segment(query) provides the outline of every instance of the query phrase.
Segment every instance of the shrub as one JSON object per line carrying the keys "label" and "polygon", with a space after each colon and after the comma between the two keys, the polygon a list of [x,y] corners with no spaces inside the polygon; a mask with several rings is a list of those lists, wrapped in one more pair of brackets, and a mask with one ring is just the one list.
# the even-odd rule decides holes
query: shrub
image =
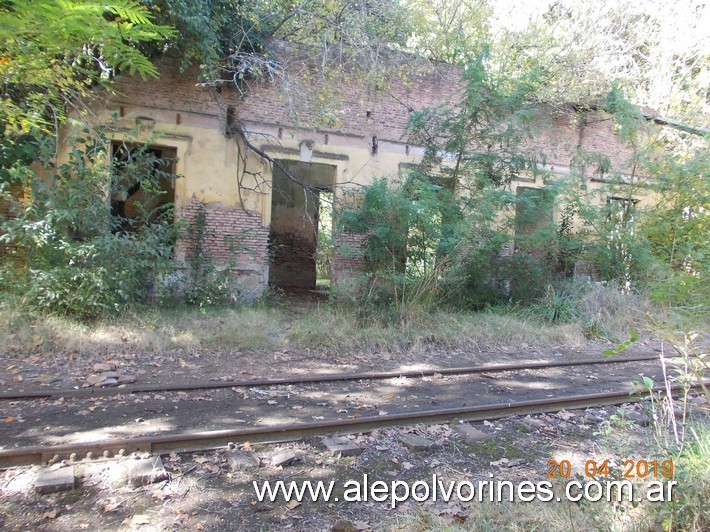
{"label": "shrub", "polygon": [[[18,200],[9,193],[9,187],[4,187],[4,199],[13,205],[14,217],[4,216],[0,240],[16,257],[17,261],[4,261],[0,282],[7,295],[19,295],[26,306],[41,310],[76,315],[86,319],[117,313],[129,304],[149,298],[153,280],[169,270],[176,235],[170,204],[151,209],[148,203],[136,202],[137,214],[129,228],[126,221],[110,211],[106,192],[120,190],[122,185],[119,177],[106,169],[106,139],[100,134],[93,138],[79,139],[67,162],[52,171],[48,163],[44,168],[49,177],[43,178],[29,168],[23,160],[15,162],[8,175],[26,191],[27,200]],[[147,198],[159,194],[154,156],[139,150],[132,165],[122,175],[128,174],[148,192]]]}

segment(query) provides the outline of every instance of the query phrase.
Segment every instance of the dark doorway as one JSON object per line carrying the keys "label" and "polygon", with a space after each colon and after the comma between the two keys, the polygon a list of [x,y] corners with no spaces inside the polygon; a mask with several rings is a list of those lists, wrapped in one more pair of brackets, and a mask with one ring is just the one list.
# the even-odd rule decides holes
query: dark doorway
{"label": "dark doorway", "polygon": [[173,205],[175,197],[175,183],[174,166],[176,159],[176,150],[172,148],[138,146],[116,141],[112,147],[111,212],[115,221],[114,232],[139,230],[144,223],[153,222],[164,218],[169,208]]}
{"label": "dark doorway", "polygon": [[316,289],[318,273],[317,263],[324,263],[319,259],[328,253],[318,245],[319,233],[325,246],[325,231],[319,228],[319,219],[326,215],[321,207],[327,202],[332,203],[332,188],[335,182],[336,167],[330,165],[283,160],[274,165],[270,233],[270,263],[269,284],[275,287],[287,288]]}

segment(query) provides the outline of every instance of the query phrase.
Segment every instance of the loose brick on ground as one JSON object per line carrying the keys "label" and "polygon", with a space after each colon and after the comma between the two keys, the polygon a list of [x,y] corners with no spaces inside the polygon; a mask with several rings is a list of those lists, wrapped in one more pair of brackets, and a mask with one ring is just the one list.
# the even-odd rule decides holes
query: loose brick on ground
{"label": "loose brick on ground", "polygon": [[415,434],[409,433],[403,433],[398,435],[398,440],[407,448],[412,451],[422,451],[429,450],[436,446],[435,442],[422,437]]}
{"label": "loose brick on ground", "polygon": [[357,456],[361,454],[363,450],[353,442],[347,438],[343,437],[337,437],[333,438],[324,438],[322,441],[323,443],[331,453],[334,456],[346,457],[351,456]]}
{"label": "loose brick on ground", "polygon": [[297,455],[292,451],[285,450],[287,451],[281,451],[274,454],[271,459],[271,464],[275,467],[283,466],[283,467],[287,466],[297,458]]}
{"label": "loose brick on ground", "polygon": [[45,469],[40,470],[36,477],[34,487],[36,492],[42,494],[46,494],[64,491],[69,491],[75,489],[76,485],[76,478],[73,466],[59,468],[55,470]]}
{"label": "loose brick on ground", "polygon": [[457,424],[453,425],[456,431],[460,433],[468,443],[482,443],[493,439],[495,438],[491,435],[476,429],[468,423],[461,424]]}

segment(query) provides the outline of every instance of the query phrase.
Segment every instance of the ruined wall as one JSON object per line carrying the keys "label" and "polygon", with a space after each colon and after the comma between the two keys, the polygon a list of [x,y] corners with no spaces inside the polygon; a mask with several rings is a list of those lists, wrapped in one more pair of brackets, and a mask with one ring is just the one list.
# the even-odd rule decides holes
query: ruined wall
{"label": "ruined wall", "polygon": [[366,240],[366,235],[346,233],[339,233],[334,236],[334,243],[335,251],[332,266],[333,271],[332,278],[333,283],[344,291],[348,291],[356,285],[365,268],[365,261],[364,244]]}
{"label": "ruined wall", "polygon": [[183,235],[178,245],[178,255],[189,264],[196,254],[202,252],[204,257],[212,261],[218,270],[229,269],[236,277],[239,293],[235,295],[247,300],[255,299],[261,295],[267,284],[268,259],[267,250],[268,229],[261,224],[261,214],[227,206],[219,203],[203,203],[194,196],[179,215],[185,223]]}
{"label": "ruined wall", "polygon": [[[323,106],[316,96],[321,81],[315,80],[316,86],[298,95],[302,102],[294,107],[284,95],[283,87],[264,82],[250,88],[243,99],[236,90],[224,86],[218,96],[196,85],[197,70],[179,71],[179,59],[161,58],[157,63],[161,79],[144,81],[127,75],[117,76],[115,94],[98,95],[93,107],[100,121],[111,123],[113,115],[118,117],[117,140],[146,141],[156,146],[174,149],[177,154],[175,200],[177,215],[192,224],[198,203],[205,203],[209,227],[207,248],[220,268],[230,265],[248,292],[259,292],[269,279],[268,239],[280,217],[278,201],[274,204],[274,170],[253,152],[246,155],[247,174],[243,172],[244,147],[225,134],[229,114],[241,121],[251,142],[272,157],[292,163],[326,165],[334,169],[333,192],[337,203],[349,202],[348,196],[379,177],[397,178],[401,164],[416,164],[423,156],[423,148],[410,145],[406,125],[412,111],[457,101],[465,90],[454,67],[440,65],[429,71],[420,70],[402,80],[393,77],[387,91],[375,90],[346,72],[337,87],[330,87],[336,106]],[[571,110],[563,112],[542,109],[547,118],[532,144],[546,153],[546,168],[561,176],[568,174],[574,151],[580,148],[607,152],[616,170],[624,171],[631,151],[619,143],[608,116],[589,112],[581,123]],[[356,277],[362,269],[361,235],[336,235],[332,277],[337,284]],[[288,258],[276,256],[277,263],[310,259],[313,250],[293,247]],[[177,247],[176,259],[185,261],[189,246],[184,242]],[[59,157],[66,157],[72,140],[66,138]],[[236,252],[230,241],[240,241],[246,253]],[[596,186],[593,173],[586,174],[590,190]],[[510,185],[541,186],[524,180]],[[314,84],[313,77],[304,81]]]}

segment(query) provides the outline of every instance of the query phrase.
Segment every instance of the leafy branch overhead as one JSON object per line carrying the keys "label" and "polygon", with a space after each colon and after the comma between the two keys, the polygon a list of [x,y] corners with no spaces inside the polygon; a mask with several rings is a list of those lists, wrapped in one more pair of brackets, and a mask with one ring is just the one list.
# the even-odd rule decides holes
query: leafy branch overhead
{"label": "leafy branch overhead", "polygon": [[0,114],[0,133],[4,136],[52,127],[64,119],[67,105],[80,106],[82,99],[89,97],[89,90],[97,84],[106,85],[115,73],[123,71],[143,77],[157,77],[157,70],[141,48],[149,43],[162,43],[176,34],[172,27],[153,24],[153,16],[148,9],[131,0],[110,0],[106,2],[87,0],[50,0],[42,2],[27,0],[9,0],[0,4],[0,94],[3,104]]}

